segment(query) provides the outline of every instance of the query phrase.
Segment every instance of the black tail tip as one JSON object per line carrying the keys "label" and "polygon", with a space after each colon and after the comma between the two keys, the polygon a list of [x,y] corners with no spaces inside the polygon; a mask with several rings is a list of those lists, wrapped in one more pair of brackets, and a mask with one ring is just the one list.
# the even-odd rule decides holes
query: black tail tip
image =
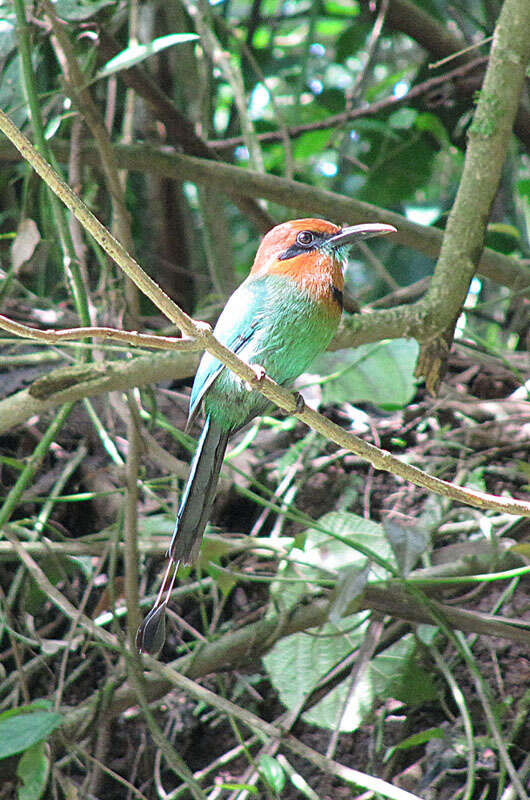
{"label": "black tail tip", "polygon": [[139,653],[143,653],[153,655],[159,652],[162,648],[164,644],[166,635],[165,628],[165,604],[153,608],[146,617],[139,627],[136,636],[135,643]]}

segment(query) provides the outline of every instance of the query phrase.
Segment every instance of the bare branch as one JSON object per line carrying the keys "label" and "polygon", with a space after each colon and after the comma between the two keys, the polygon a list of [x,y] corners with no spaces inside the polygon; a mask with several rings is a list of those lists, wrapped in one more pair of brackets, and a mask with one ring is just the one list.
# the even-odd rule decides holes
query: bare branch
{"label": "bare branch", "polygon": [[476,507],[493,509],[503,512],[530,516],[530,502],[502,497],[461,487],[433,477],[343,430],[317,412],[307,408],[300,411],[298,396],[277,384],[267,376],[258,379],[253,369],[214,337],[210,325],[195,321],[174,303],[169,297],[142,269],[139,265],[97,219],[53,169],[37,152],[28,140],[4,113],[0,111],[0,128],[10,139],[25,158],[105,250],[158,308],[188,336],[195,338],[200,346],[213,355],[247,383],[285,411],[296,416],[314,430],[322,434],[330,440],[369,461],[376,468],[393,473],[417,485],[439,494]]}

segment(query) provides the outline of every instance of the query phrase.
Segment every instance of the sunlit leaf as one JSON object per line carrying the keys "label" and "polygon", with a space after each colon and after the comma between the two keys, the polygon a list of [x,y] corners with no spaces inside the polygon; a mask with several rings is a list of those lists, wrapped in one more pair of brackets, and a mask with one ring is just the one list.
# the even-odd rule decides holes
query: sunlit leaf
{"label": "sunlit leaf", "polygon": [[280,794],[284,789],[286,780],[284,770],[276,759],[264,753],[259,760],[259,769],[261,774],[269,786],[276,794]]}
{"label": "sunlit leaf", "polygon": [[108,76],[121,70],[128,69],[149,57],[171,46],[196,40],[198,38],[197,34],[191,33],[174,33],[157,38],[146,44],[135,44],[125,49],[111,59],[98,71],[96,78],[103,78]]}

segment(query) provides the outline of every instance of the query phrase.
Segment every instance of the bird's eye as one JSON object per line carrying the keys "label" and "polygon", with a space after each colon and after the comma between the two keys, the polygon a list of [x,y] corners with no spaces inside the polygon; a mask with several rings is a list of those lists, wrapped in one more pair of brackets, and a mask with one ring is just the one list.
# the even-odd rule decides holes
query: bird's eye
{"label": "bird's eye", "polygon": [[297,236],[297,243],[304,247],[310,247],[313,243],[315,238],[312,232],[308,231],[301,231]]}

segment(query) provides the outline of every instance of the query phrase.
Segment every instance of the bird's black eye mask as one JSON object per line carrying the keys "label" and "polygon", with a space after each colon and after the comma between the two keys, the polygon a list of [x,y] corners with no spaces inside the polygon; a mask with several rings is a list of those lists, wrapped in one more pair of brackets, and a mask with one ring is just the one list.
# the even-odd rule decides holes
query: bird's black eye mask
{"label": "bird's black eye mask", "polygon": [[312,251],[316,250],[323,246],[328,239],[335,235],[334,233],[320,232],[308,230],[303,230],[298,233],[295,244],[292,245],[286,250],[278,256],[278,260],[286,260],[303,254]]}

